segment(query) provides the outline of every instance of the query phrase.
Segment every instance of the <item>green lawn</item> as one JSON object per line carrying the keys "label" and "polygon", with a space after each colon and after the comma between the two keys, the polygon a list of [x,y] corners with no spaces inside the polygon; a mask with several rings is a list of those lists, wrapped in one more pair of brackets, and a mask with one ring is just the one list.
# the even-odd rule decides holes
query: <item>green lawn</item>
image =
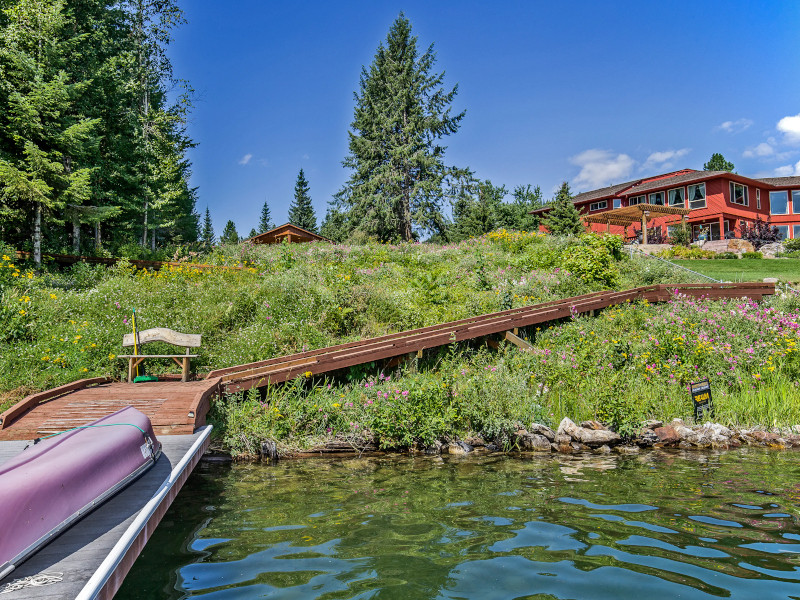
{"label": "green lawn", "polygon": [[671,262],[713,278],[728,281],[760,281],[767,277],[776,277],[782,280],[796,283],[800,281],[800,259],[723,259],[701,260],[672,260]]}

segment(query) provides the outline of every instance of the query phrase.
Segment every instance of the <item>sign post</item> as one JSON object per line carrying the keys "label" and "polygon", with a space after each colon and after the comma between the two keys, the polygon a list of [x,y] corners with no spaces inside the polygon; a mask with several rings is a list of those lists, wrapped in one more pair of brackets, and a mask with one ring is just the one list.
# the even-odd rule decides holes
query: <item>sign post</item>
{"label": "sign post", "polygon": [[705,417],[713,418],[714,412],[709,379],[706,378],[698,382],[690,383],[690,390],[694,407],[694,417],[696,422],[700,422]]}

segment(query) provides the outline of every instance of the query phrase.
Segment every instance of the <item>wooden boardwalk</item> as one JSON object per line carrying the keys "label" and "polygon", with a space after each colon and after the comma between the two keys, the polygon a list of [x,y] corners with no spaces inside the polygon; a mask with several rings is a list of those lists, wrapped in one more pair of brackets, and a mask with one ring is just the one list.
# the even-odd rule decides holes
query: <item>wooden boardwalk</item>
{"label": "wooden boardwalk", "polygon": [[578,314],[588,313],[629,301],[646,300],[653,302],[669,301],[677,293],[699,298],[703,297],[715,299],[748,297],[759,302],[764,296],[776,293],[773,283],[739,283],[735,284],[691,284],[646,286],[623,291],[600,292],[508,310],[379,337],[213,371],[208,376],[212,378],[220,378],[223,389],[229,392],[286,381],[307,373],[317,375],[360,364],[404,355],[456,342],[510,332],[515,329],[542,324]]}
{"label": "wooden boardwalk", "polygon": [[[205,427],[190,435],[174,435],[161,437],[163,453],[155,465],[134,483],[79,521],[26,561],[0,582],[0,591],[7,600],[52,600],[101,598],[106,599],[113,597],[147,541],[208,446],[211,427]],[[7,584],[43,572],[62,574],[62,581],[42,587],[28,587],[17,591],[5,593],[3,589]],[[0,441],[0,464],[20,452],[26,442]]]}

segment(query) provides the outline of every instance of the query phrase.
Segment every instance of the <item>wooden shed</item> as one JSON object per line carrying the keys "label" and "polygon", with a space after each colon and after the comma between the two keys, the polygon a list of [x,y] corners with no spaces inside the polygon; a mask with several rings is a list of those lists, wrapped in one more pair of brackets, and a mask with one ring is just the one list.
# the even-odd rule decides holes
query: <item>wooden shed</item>
{"label": "wooden shed", "polygon": [[280,243],[285,240],[289,243],[296,243],[322,241],[330,242],[331,240],[292,224],[287,223],[271,230],[255,236],[247,240],[254,244],[273,244]]}

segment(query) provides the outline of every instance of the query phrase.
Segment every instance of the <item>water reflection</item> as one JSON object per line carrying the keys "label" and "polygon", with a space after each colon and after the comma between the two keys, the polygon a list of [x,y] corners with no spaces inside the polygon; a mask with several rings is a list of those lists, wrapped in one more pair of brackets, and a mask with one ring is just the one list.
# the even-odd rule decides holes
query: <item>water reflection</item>
{"label": "water reflection", "polygon": [[646,593],[658,598],[800,598],[800,558],[795,453],[747,451],[740,453],[651,453],[621,457],[509,457],[498,455],[451,459],[447,457],[284,462],[275,467],[201,465],[181,493],[127,579],[117,598],[368,598],[372,599],[411,598],[637,598]]}

